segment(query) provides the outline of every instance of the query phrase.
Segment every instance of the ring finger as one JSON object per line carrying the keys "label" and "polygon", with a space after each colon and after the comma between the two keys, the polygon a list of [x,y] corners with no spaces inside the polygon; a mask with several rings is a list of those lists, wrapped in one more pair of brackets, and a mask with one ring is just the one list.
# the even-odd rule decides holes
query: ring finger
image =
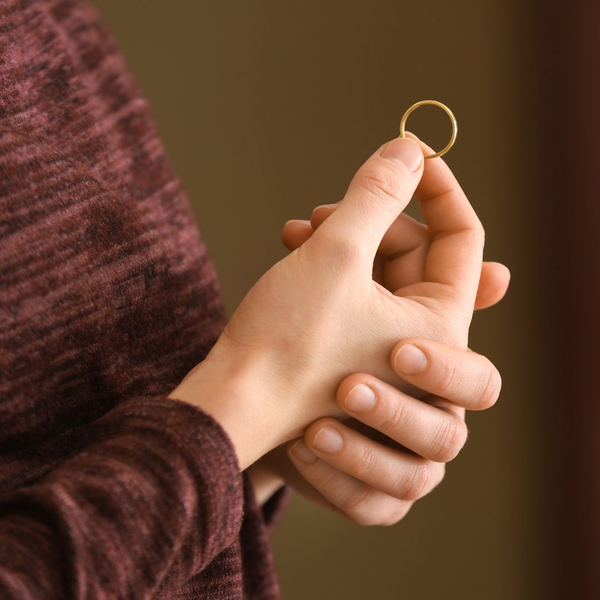
{"label": "ring finger", "polygon": [[320,459],[307,449],[305,442],[301,438],[288,443],[287,448],[290,459],[300,474],[336,512],[349,518],[354,522],[360,525],[391,525],[402,519],[410,509],[414,502],[396,498],[373,487]]}

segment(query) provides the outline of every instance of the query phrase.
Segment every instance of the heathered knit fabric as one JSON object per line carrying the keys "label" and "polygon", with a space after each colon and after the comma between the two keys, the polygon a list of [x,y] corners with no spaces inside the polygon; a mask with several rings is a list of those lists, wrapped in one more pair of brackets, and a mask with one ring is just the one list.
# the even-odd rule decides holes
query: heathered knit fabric
{"label": "heathered knit fabric", "polygon": [[0,599],[95,598],[279,598],[279,593],[267,536],[282,510],[289,491],[284,487],[260,510],[246,473],[241,474],[231,441],[216,421],[197,408],[166,397],[212,347],[226,321],[218,283],[184,191],[165,156],[147,105],[97,12],[79,0],[0,0]]}

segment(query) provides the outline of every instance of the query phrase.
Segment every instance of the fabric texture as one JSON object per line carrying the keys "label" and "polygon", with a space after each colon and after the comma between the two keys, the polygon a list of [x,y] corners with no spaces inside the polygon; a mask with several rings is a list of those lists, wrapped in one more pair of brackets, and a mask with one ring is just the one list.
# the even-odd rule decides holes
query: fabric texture
{"label": "fabric texture", "polygon": [[166,397],[208,352],[224,327],[225,315],[216,274],[196,225],[187,196],[167,160],[146,102],[95,9],[79,0],[0,0],[0,598],[19,599],[82,598],[279,598],[279,591],[268,538],[287,502],[290,490],[284,486],[260,509],[246,473],[241,473],[232,443],[217,421],[196,407]]}

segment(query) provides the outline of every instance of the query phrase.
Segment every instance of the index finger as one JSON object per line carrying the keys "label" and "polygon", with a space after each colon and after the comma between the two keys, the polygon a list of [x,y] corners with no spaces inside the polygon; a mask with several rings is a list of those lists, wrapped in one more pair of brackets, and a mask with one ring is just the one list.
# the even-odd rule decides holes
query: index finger
{"label": "index finger", "polygon": [[[415,197],[419,200],[421,211],[430,233],[432,242],[426,259],[423,282],[441,284],[448,287],[452,298],[460,302],[468,302],[471,309],[474,305],[482,267],[484,240],[484,230],[478,217],[452,172],[441,157],[425,161],[424,173],[415,191]],[[406,133],[420,144],[427,154],[434,151],[412,134]],[[429,296],[437,294],[428,290],[423,295]]]}

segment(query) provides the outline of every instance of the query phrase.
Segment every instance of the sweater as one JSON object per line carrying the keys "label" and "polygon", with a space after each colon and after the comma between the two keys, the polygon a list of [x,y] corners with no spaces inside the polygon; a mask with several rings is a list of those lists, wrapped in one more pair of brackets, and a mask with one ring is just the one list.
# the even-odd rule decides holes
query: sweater
{"label": "sweater", "polygon": [[197,226],[187,196],[166,157],[147,103],[96,10],[80,0],[0,0],[0,599],[108,598],[267,599],[280,597],[268,536],[288,501],[289,488],[282,488],[260,508],[246,472],[241,473],[232,442],[219,424],[200,408],[166,397],[195,365],[203,360],[225,326],[225,314],[217,277]]}

